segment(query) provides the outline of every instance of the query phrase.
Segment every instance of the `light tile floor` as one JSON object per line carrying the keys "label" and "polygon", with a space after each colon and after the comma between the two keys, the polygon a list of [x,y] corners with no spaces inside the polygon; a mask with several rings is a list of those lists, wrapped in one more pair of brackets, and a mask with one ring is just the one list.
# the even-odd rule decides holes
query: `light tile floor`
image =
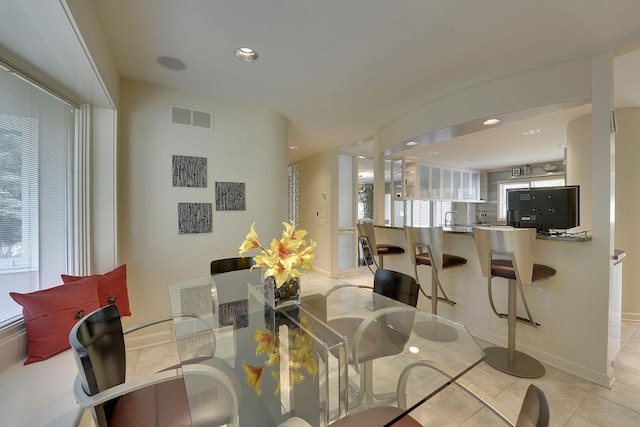
{"label": "light tile floor", "polygon": [[[551,416],[551,426],[584,427],[595,426],[618,427],[640,426],[640,323],[623,322],[622,348],[615,362],[617,380],[611,389],[594,384],[581,378],[547,365],[546,374],[542,378],[531,380],[517,378],[500,372],[483,363],[465,375],[466,379],[481,388],[504,406],[514,418],[517,414],[528,385],[534,383],[543,389],[549,401]],[[449,427],[498,426],[505,425],[501,420],[460,388],[451,386],[412,413],[425,426]],[[140,377],[178,362],[175,345],[160,345],[128,352],[128,378]],[[360,275],[345,278],[349,283],[372,286],[373,276],[364,266]],[[314,287],[313,275],[318,272],[304,278],[305,287]]]}

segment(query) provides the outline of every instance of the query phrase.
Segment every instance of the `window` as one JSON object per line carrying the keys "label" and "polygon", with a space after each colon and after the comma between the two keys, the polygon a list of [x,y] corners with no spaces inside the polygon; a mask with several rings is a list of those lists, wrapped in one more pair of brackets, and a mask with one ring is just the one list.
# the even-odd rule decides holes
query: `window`
{"label": "window", "polygon": [[507,206],[506,195],[508,189],[546,187],[565,186],[565,176],[551,176],[549,177],[537,177],[533,178],[504,181],[498,182],[498,221],[506,221]]}
{"label": "window", "polygon": [[60,284],[60,274],[69,272],[71,224],[71,213],[72,152],[75,129],[75,108],[12,73],[0,68],[0,327],[20,318],[23,309],[10,298],[9,292],[30,292]]}
{"label": "window", "polygon": [[298,196],[299,192],[298,185],[298,164],[293,165],[288,167],[289,203],[288,202],[289,211],[288,215],[290,220],[291,220],[298,224]]}

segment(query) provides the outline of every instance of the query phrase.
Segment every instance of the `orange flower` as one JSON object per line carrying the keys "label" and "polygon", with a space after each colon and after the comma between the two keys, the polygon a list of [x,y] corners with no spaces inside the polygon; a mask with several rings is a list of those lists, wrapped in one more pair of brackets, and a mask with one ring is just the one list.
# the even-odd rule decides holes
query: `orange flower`
{"label": "orange flower", "polygon": [[247,385],[253,388],[257,395],[261,395],[262,376],[264,367],[254,367],[248,364],[244,360],[242,365],[245,372],[246,376]]}
{"label": "orange flower", "polygon": [[257,248],[261,248],[258,238],[257,234],[255,231],[255,221],[250,228],[250,232],[246,236],[239,249],[241,255],[251,249]]}
{"label": "orange flower", "polygon": [[296,230],[294,221],[287,222],[282,223],[285,229],[280,240],[273,239],[268,250],[260,245],[257,234],[254,227],[255,223],[252,224],[250,231],[245,238],[239,249],[239,254],[242,255],[246,252],[252,249],[258,248],[263,251],[254,257],[255,264],[253,268],[265,268],[264,277],[274,276],[277,288],[283,285],[289,278],[296,277],[311,270],[314,257],[311,253],[316,246],[316,243],[310,239],[308,243],[305,239],[308,233],[304,230]]}
{"label": "orange flower", "polygon": [[[300,320],[302,328],[294,327],[289,328],[288,367],[289,385],[297,384],[305,380],[304,370],[316,380],[318,366],[314,357],[314,346],[311,336],[312,328],[307,321],[307,317],[303,316]],[[275,348],[276,342],[273,333],[256,328],[256,333],[252,336],[257,343],[256,354],[267,353],[267,358],[262,367],[252,367],[243,360],[243,367],[245,371],[247,384],[255,389],[257,395],[261,394],[262,375],[265,368],[271,368],[271,374],[277,385],[273,395],[279,395],[281,388],[280,375],[281,361],[279,349]]]}
{"label": "orange flower", "polygon": [[256,348],[256,355],[259,355],[263,353],[267,354],[268,357],[274,352],[275,340],[272,332],[268,330],[263,331],[256,327],[256,333],[252,337],[258,344]]}
{"label": "orange flower", "polygon": [[281,389],[280,380],[280,374],[279,370],[273,370],[271,373],[272,377],[276,380],[276,384],[277,384],[276,388],[274,391],[274,395],[279,395]]}

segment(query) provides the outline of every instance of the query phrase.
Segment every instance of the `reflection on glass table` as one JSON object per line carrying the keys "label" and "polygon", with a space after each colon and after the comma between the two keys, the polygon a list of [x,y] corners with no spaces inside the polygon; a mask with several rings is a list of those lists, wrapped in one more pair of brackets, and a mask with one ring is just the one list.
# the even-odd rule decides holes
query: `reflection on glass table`
{"label": "reflection on glass table", "polygon": [[[409,412],[483,360],[484,353],[464,327],[373,293],[369,290],[347,285],[334,279],[326,278],[324,289],[340,284],[329,293],[306,292],[303,283],[301,304],[274,311],[264,304],[261,271],[245,270],[192,279],[170,286],[169,291],[180,358],[184,370],[193,361],[211,366],[229,379],[215,385],[186,383],[194,426],[203,410],[211,410],[222,401],[229,403],[228,390],[234,391],[238,406],[236,419],[227,421],[242,426],[275,426],[292,418],[300,418],[313,426],[327,426],[350,413],[358,412],[372,406],[395,406]],[[358,317],[364,319],[361,334],[373,339],[373,345],[395,346],[390,356],[373,360],[372,388],[383,394],[383,399],[366,399],[356,405],[359,383],[358,349],[330,327],[331,320],[345,317]],[[430,341],[411,332],[415,323],[426,320],[456,328],[458,335],[456,340],[448,342]],[[380,419],[380,426],[394,421]],[[219,385],[226,384],[228,391]]]}
{"label": "reflection on glass table", "polygon": [[[297,306],[275,311],[264,304],[260,272],[246,270],[192,279],[170,286],[169,291],[181,363],[185,366],[195,360],[200,364],[210,364],[231,374],[231,382],[241,385],[236,389],[239,405],[236,422],[241,426],[274,426],[294,416],[304,419],[312,425],[323,426],[347,414],[346,341],[332,331],[316,317]],[[216,387],[208,388],[202,384],[186,384],[191,413],[197,415],[205,408],[213,406],[217,397],[226,395]]]}

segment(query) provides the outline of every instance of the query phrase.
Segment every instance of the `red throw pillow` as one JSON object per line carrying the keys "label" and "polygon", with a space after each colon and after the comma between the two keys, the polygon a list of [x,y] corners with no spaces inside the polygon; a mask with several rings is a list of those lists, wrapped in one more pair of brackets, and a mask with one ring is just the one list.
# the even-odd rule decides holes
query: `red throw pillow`
{"label": "red throw pillow", "polygon": [[98,294],[100,307],[112,304],[117,305],[121,317],[130,316],[131,314],[129,303],[126,275],[126,264],[125,264],[103,275],[87,276],[79,276],[61,275],[62,281],[65,283],[76,281],[88,277],[96,277],[98,280]]}
{"label": "red throw pillow", "polygon": [[25,321],[28,343],[28,357],[24,363],[28,364],[46,359],[70,347],[69,340],[69,333],[78,320],[99,308],[98,295],[98,282],[96,278],[89,277],[80,281],[26,294],[11,292],[10,296],[23,307],[23,316]]}

